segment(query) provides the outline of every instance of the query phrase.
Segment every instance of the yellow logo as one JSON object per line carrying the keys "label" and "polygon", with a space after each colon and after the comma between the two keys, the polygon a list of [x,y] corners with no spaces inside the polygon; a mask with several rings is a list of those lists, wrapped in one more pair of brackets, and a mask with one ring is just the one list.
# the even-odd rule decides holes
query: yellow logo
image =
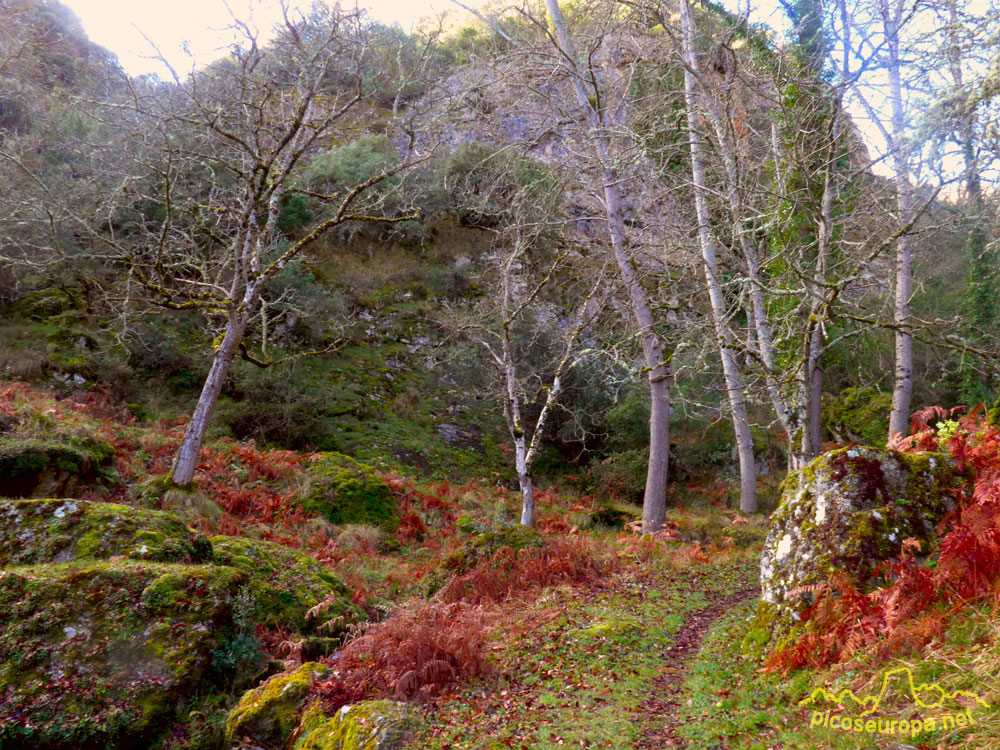
{"label": "yellow logo", "polygon": [[[831,704],[844,708],[854,707],[859,712],[857,716],[833,713],[831,709],[811,711],[809,728],[821,727],[849,732],[909,735],[914,738],[919,734],[940,729],[964,728],[977,723],[972,714],[972,707],[991,707],[978,694],[963,690],[947,691],[935,683],[915,684],[910,667],[901,667],[884,673],[880,688],[876,695],[860,698],[848,688],[834,693],[822,687],[814,690],[809,697],[799,702],[800,706]],[[914,706],[925,710],[936,710],[942,713],[907,720],[883,719],[874,716],[893,686],[905,679],[905,684],[899,685],[901,691],[907,693]],[[946,701],[954,701],[952,706],[947,705]]]}

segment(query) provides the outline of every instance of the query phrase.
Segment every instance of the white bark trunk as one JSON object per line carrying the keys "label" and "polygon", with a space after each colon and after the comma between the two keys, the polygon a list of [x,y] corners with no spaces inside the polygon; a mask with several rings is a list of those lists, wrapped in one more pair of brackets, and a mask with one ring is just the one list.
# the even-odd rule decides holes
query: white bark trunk
{"label": "white bark trunk", "polygon": [[[707,196],[707,185],[703,160],[703,142],[698,127],[698,113],[696,85],[694,75],[698,70],[694,46],[694,23],[688,0],[681,0],[681,11],[685,56],[687,64],[685,71],[685,97],[690,138],[691,165],[698,225],[698,233],[717,342],[722,362],[736,443],[740,469],[740,508],[744,513],[751,514],[757,511],[756,461],[754,456],[752,439],[744,395],[745,388],[734,348],[734,337],[729,325],[725,300],[719,279],[716,244],[711,232]],[[734,219],[739,222],[739,214]]]}
{"label": "white bark trunk", "polygon": [[[910,236],[904,233],[897,241],[895,276],[895,307],[894,311],[895,339],[895,362],[893,396],[888,436],[907,434],[913,385],[913,371],[910,299],[912,294],[912,260]],[[912,212],[912,201],[907,158],[903,151],[904,129],[905,125],[902,92],[899,25],[902,8],[890,8],[888,0],[882,0],[883,16],[888,53],[889,96],[891,107],[892,150],[897,192],[897,208],[900,227],[909,224]]]}
{"label": "white bark trunk", "polygon": [[612,248],[623,284],[629,295],[634,317],[640,333],[650,386],[651,403],[649,460],[643,506],[643,532],[655,531],[665,523],[669,455],[670,367],[661,342],[655,331],[652,310],[626,246],[619,177],[612,166],[611,139],[606,126],[586,90],[584,80],[579,70],[576,49],[557,0],[546,0],[563,66],[570,77],[576,99],[588,122],[591,143],[596,157],[602,167],[604,207]]}

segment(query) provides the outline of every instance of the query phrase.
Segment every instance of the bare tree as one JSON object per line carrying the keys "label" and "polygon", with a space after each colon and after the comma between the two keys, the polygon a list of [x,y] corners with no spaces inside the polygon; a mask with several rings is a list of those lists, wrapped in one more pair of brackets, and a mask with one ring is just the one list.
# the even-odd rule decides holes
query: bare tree
{"label": "bare tree", "polygon": [[[212,363],[174,464],[172,479],[179,486],[191,484],[209,422],[233,360],[239,355],[255,359],[243,342],[253,315],[266,315],[265,287],[284,269],[331,229],[352,222],[390,222],[413,218],[404,209],[386,213],[376,186],[416,163],[412,135],[401,144],[405,153],[383,170],[331,192],[311,188],[302,178],[312,156],[331,142],[364,135],[354,116],[363,111],[378,73],[365,68],[369,32],[362,15],[316,6],[308,16],[295,15],[282,3],[283,20],[272,42],[258,43],[259,30],[235,17],[233,29],[240,41],[225,58],[184,78],[175,72],[173,82],[129,81],[129,96],[93,107],[91,117],[116,129],[116,137],[88,151],[91,189],[88,202],[65,209],[58,221],[88,241],[91,255],[119,269],[125,288],[120,295],[169,308],[200,311],[208,318],[222,319],[222,333],[215,339]],[[317,221],[291,234],[283,228],[284,209],[295,196],[320,206]],[[50,206],[64,206],[57,191],[36,177],[34,181]],[[33,167],[8,148],[2,156],[29,175]],[[38,225],[57,223],[51,209],[33,216]]]}
{"label": "bare tree", "polygon": [[736,442],[740,471],[740,508],[744,513],[751,514],[757,511],[757,474],[749,419],[745,398],[745,383],[738,362],[734,335],[729,322],[729,312],[721,284],[717,245],[711,229],[708,202],[708,187],[703,153],[704,145],[699,123],[699,115],[705,108],[698,105],[699,93],[695,79],[699,72],[699,64],[695,50],[695,22],[688,0],[681,0],[681,17],[684,59],[685,100],[690,142],[690,157],[700,244],[713,321],[719,349]]}

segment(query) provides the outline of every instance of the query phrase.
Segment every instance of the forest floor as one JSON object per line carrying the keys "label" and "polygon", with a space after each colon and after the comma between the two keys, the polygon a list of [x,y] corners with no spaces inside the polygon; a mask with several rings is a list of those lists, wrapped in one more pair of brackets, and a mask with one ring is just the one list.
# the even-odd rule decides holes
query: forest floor
{"label": "forest floor", "polygon": [[[668,515],[671,530],[652,538],[593,522],[606,500],[555,487],[538,492],[540,544],[512,553],[501,549],[428,600],[422,584],[483,530],[507,529],[517,514],[519,497],[489,480],[456,485],[383,475],[395,498],[402,523],[391,536],[367,526],[334,527],[304,513],[296,499],[306,485],[311,456],[221,439],[210,441],[203,453],[198,485],[219,504],[223,514],[215,521],[199,518],[192,525],[206,533],[265,539],[308,553],[346,581],[355,603],[372,618],[365,636],[396,649],[395,655],[419,654],[421,643],[410,625],[431,614],[450,627],[447,646],[456,657],[451,675],[422,705],[423,727],[411,747],[429,750],[578,747],[791,750],[818,748],[853,749],[986,750],[1000,745],[1000,618],[990,604],[941,612],[942,635],[918,653],[902,654],[887,661],[872,650],[836,667],[769,674],[743,655],[741,645],[756,604],[760,552],[768,522],[762,514],[746,521],[723,505],[724,489],[707,482],[680,487]],[[16,421],[22,439],[78,441],[88,435],[108,442],[117,458],[106,487],[89,492],[90,499],[159,508],[145,492],[151,478],[166,472],[182,432],[177,422],[140,423],[97,399],[62,399],[18,384],[0,388],[0,411]],[[990,706],[976,711],[972,725],[907,736],[844,732],[819,725],[812,707],[800,705],[818,688],[868,695],[877,691],[884,675],[905,669],[917,683],[977,693]],[[394,697],[403,665],[387,657],[380,666],[357,662],[367,672],[359,684],[382,687],[362,697]],[[901,699],[881,706],[884,719],[900,721],[928,716]],[[221,695],[214,720],[222,725],[236,695]],[[262,646],[278,643],[288,635],[257,629]]]}

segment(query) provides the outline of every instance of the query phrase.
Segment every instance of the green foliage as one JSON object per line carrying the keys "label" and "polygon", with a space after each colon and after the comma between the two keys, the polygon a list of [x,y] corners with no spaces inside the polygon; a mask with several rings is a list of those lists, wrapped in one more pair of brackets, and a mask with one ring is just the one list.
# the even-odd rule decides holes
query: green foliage
{"label": "green foliage", "polygon": [[296,194],[290,195],[286,194],[283,199],[281,208],[277,223],[278,229],[283,232],[290,232],[305,227],[313,221],[314,215],[304,197]]}
{"label": "green foliage", "polygon": [[312,485],[303,504],[306,509],[319,513],[332,523],[341,524],[353,523],[374,525],[393,532],[399,524],[399,520],[392,491],[371,467],[339,453],[323,453],[321,459],[310,466]]}
{"label": "green foliage", "polygon": [[[349,189],[377,175],[399,160],[398,153],[386,135],[373,135],[363,137],[349,143],[331,148],[316,155],[312,160],[306,174],[307,181],[315,189],[330,192]],[[394,184],[391,180],[388,185]]]}
{"label": "green foliage", "polygon": [[891,394],[883,393],[870,387],[847,387],[834,397],[824,393],[822,408],[822,419],[825,429],[839,442],[854,442],[864,445],[876,446],[885,444],[888,432],[888,418],[892,403]]}

